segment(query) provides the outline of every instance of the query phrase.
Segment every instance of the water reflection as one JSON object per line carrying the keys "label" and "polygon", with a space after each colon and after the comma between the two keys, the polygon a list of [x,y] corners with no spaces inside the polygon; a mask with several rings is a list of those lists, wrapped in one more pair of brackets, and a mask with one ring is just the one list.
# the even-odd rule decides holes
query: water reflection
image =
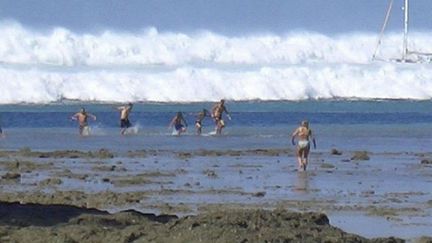
{"label": "water reflection", "polygon": [[304,194],[307,194],[309,191],[309,173],[306,171],[300,171],[302,172],[297,172],[297,175],[294,183],[293,191],[296,192]]}

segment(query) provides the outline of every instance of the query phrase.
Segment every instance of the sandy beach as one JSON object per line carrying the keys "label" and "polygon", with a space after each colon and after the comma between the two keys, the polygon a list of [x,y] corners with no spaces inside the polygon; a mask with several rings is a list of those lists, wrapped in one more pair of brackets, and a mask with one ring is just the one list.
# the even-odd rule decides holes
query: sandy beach
{"label": "sandy beach", "polygon": [[305,172],[297,172],[293,150],[284,148],[232,150],[195,150],[187,151],[165,150],[135,150],[122,153],[102,149],[94,151],[33,151],[27,148],[16,151],[0,151],[0,160],[2,216],[1,236],[2,242],[28,242],[36,238],[70,242],[110,242],[210,242],[283,242],[294,241],[313,242],[317,241],[340,242],[394,242],[413,241],[430,242],[432,234],[432,208],[431,193],[427,186],[432,180],[431,153],[375,153],[364,151],[341,151],[334,149],[328,152],[313,153],[309,170]]}

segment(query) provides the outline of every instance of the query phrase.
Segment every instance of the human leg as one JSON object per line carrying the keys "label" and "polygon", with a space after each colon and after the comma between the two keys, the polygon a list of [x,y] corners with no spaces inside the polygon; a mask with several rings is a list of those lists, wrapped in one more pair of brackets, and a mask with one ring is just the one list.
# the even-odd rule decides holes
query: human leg
{"label": "human leg", "polygon": [[308,157],[310,149],[309,145],[308,147],[305,148],[303,154],[303,166],[304,170],[306,170],[308,163]]}
{"label": "human leg", "polygon": [[299,171],[303,170],[302,153],[302,149],[298,147],[297,146],[297,151],[296,156],[297,154],[298,167],[298,171]]}
{"label": "human leg", "polygon": [[197,135],[201,135],[202,131],[202,124],[201,126],[200,122],[197,121],[195,125],[196,129],[196,131]]}

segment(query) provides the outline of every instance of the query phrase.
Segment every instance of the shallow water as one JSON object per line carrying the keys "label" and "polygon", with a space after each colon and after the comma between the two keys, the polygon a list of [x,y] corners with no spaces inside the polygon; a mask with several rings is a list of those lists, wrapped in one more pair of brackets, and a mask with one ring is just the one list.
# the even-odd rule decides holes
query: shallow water
{"label": "shallow water", "polygon": [[[0,149],[16,149],[27,147],[42,150],[67,149],[91,149],[106,148],[117,151],[124,151],[130,149],[157,148],[167,148],[184,150],[202,148],[246,148],[290,146],[289,136],[301,120],[308,119],[318,141],[318,151],[327,151],[332,147],[354,150],[370,150],[379,152],[392,151],[411,151],[420,152],[428,151],[428,145],[432,140],[429,135],[432,131],[432,102],[428,101],[306,101],[303,102],[228,102],[227,107],[234,118],[230,121],[226,120],[227,126],[222,137],[195,137],[194,125],[195,115],[202,108],[211,109],[211,103],[172,104],[166,103],[136,104],[131,115],[131,120],[135,126],[132,136],[120,137],[118,126],[118,112],[114,110],[112,104],[94,104],[70,103],[43,105],[12,105],[0,106],[1,125],[8,138],[0,140]],[[80,138],[77,134],[77,124],[69,119],[82,105],[98,117],[97,121],[90,121],[92,137]],[[168,125],[176,111],[182,111],[190,126],[184,138],[172,138]],[[207,135],[214,130],[214,124],[208,117],[204,122],[203,133]]]}
{"label": "shallow water", "polygon": [[[269,208],[282,207],[292,210],[307,211],[322,211],[329,215],[332,224],[345,230],[367,237],[394,236],[410,239],[424,235],[432,235],[431,227],[432,211],[430,205],[432,167],[420,164],[421,155],[410,153],[369,153],[370,160],[364,161],[349,160],[354,151],[345,151],[339,156],[328,153],[316,153],[312,154],[308,172],[297,172],[293,150],[267,150],[268,154],[261,154],[259,150],[214,150],[220,155],[209,150],[203,155],[201,150],[192,151],[184,156],[177,150],[148,150],[136,158],[129,154],[120,153],[111,159],[89,158],[12,158],[12,161],[31,161],[42,164],[51,163],[50,167],[46,169],[22,170],[20,183],[1,183],[3,193],[24,192],[82,191],[90,194],[109,191],[117,193],[132,192],[139,192],[145,195],[139,202],[126,202],[120,205],[102,204],[101,208],[112,212],[132,208],[143,212],[166,213],[162,205],[171,205],[174,214],[195,214],[201,206],[222,204]],[[44,186],[40,183],[49,178],[61,178],[62,184]],[[369,228],[370,223],[380,223],[375,228]],[[65,170],[76,176],[63,176]],[[180,206],[187,210],[177,211]],[[138,181],[127,181],[130,179],[138,179]],[[11,161],[7,157],[2,161]]]}
{"label": "shallow water", "polygon": [[[139,202],[121,206],[105,205],[105,209],[113,211],[130,208],[146,211],[158,212],[158,205],[185,205],[193,213],[203,204],[245,204],[271,208],[279,206],[303,211],[314,210],[328,213],[333,224],[345,230],[369,237],[392,235],[409,239],[423,235],[432,235],[432,212],[429,201],[432,195],[431,184],[432,167],[419,164],[421,160],[431,156],[432,128],[431,101],[308,101],[304,102],[252,102],[228,103],[227,107],[232,113],[233,121],[228,121],[223,136],[207,136],[214,129],[211,120],[207,118],[204,124],[204,136],[194,136],[193,125],[194,113],[203,107],[210,108],[210,103],[176,104],[137,104],[130,118],[137,125],[135,133],[120,137],[117,125],[118,114],[109,104],[69,104],[0,106],[6,138],[0,139],[0,150],[18,150],[26,147],[37,151],[71,150],[95,151],[104,148],[116,154],[114,159],[22,158],[43,163],[53,162],[53,168],[23,173],[19,184],[4,184],[0,187],[5,192],[34,191],[67,191],[76,190],[91,193],[108,191],[119,192],[143,192],[147,196]],[[312,151],[308,173],[297,173],[293,147],[290,143],[290,134],[301,120],[309,119],[318,143],[318,148]],[[90,122],[92,135],[88,137],[77,136],[76,123],[67,119],[83,105],[98,117],[97,122]],[[175,137],[167,127],[171,117],[179,110],[184,111],[190,130],[183,136]],[[116,185],[116,180],[139,177],[142,173],[155,173],[147,183]],[[367,150],[371,160],[363,161],[351,161],[353,152]],[[41,180],[60,177],[63,183],[50,187],[40,187]],[[84,179],[61,177],[63,170],[70,170],[72,174],[85,175]],[[128,151],[147,150],[145,156],[135,158],[128,156]],[[226,151],[221,155],[196,155],[202,150],[211,151]],[[342,151],[341,157],[329,154],[332,147]],[[279,151],[273,154],[261,154],[256,149]],[[376,211],[390,209],[389,213],[376,216]],[[379,223],[379,229],[367,227],[373,222]],[[184,157],[178,155],[185,152],[192,154]],[[114,171],[105,167],[115,166]]]}

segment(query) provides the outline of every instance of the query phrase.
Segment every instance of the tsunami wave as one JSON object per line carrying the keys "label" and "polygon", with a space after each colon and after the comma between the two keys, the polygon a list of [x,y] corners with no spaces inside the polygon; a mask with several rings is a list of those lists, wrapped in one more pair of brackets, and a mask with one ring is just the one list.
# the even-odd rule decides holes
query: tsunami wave
{"label": "tsunami wave", "polygon": [[[370,60],[377,44],[377,35],[373,33],[354,33],[332,36],[308,32],[294,32],[283,35],[269,34],[259,34],[244,36],[226,36],[204,31],[193,33],[159,33],[154,27],[135,33],[123,33],[111,31],[103,31],[99,33],[74,33],[62,27],[47,31],[33,31],[16,23],[1,22],[0,30],[0,104],[27,103],[47,103],[60,101],[64,99],[101,102],[151,101],[160,102],[188,102],[211,101],[223,98],[231,100],[290,100],[343,98],[376,99],[432,99],[432,63],[412,64]],[[383,60],[400,57],[402,38],[400,34],[392,33],[383,39],[378,55]],[[423,52],[432,52],[432,34],[417,32],[410,36],[410,48]]]}

